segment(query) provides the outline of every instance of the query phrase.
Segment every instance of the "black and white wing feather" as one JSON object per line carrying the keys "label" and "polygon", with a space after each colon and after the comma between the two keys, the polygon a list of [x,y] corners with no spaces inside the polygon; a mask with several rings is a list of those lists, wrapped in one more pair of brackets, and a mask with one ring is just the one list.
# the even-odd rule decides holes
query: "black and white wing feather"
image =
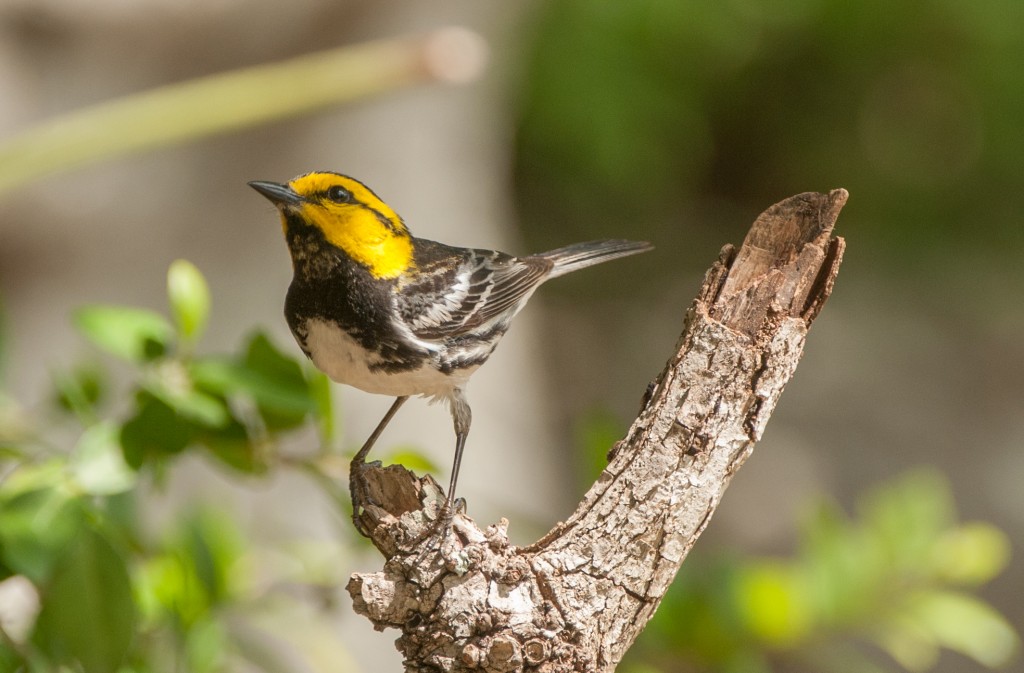
{"label": "black and white wing feather", "polygon": [[416,339],[428,342],[495,330],[501,332],[539,285],[545,281],[595,264],[649,250],[649,243],[620,240],[601,240],[575,244],[529,257],[517,257],[491,250],[457,248],[422,239],[415,239],[415,260],[418,273],[398,287],[398,310],[404,325]]}
{"label": "black and white wing feather", "polygon": [[416,338],[427,340],[440,340],[473,332],[506,315],[511,318],[516,310],[547,277],[554,265],[553,261],[537,257],[517,258],[497,251],[455,248],[424,240],[417,240],[417,271],[414,279],[399,288],[398,307],[402,320]]}

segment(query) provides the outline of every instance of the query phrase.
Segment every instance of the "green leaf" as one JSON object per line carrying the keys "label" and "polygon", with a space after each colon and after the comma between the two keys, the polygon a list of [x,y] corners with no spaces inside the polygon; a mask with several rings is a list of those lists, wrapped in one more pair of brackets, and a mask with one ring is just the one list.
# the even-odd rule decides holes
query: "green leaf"
{"label": "green leaf", "polygon": [[813,625],[813,617],[806,597],[805,578],[798,569],[780,562],[767,560],[751,564],[741,570],[734,587],[734,593],[740,613],[747,629],[761,641],[773,648],[792,648],[807,636]]}
{"label": "green leaf", "polygon": [[306,389],[306,383],[299,362],[294,358],[287,356],[274,345],[266,334],[262,332],[257,332],[251,336],[247,345],[244,363],[253,371],[260,372],[269,379],[296,389]]}
{"label": "green leaf", "polygon": [[95,345],[118,357],[135,362],[149,361],[161,356],[167,351],[174,332],[173,328],[163,316],[145,309],[103,305],[95,305],[79,309],[74,315],[74,323],[78,330]]}
{"label": "green leaf", "polygon": [[106,386],[104,372],[96,366],[83,365],[77,367],[70,372],[59,374],[54,377],[54,383],[56,390],[56,403],[59,408],[76,414],[84,420],[95,415],[95,408],[103,397]]}
{"label": "green leaf", "polygon": [[252,370],[246,365],[224,359],[208,358],[191,364],[190,373],[198,387],[214,394],[230,397],[241,395],[251,398],[260,406],[303,415],[312,407],[312,401],[306,390],[282,388],[272,379],[257,371]]}
{"label": "green leaf", "polygon": [[210,311],[211,300],[208,285],[201,272],[190,261],[179,259],[171,263],[168,271],[167,284],[169,303],[180,335],[183,341],[194,342],[199,339],[205,329]]}
{"label": "green leaf", "polygon": [[827,624],[844,626],[858,623],[875,605],[874,591],[888,572],[884,557],[880,555],[878,546],[865,543],[863,532],[851,522],[836,504],[823,499],[802,520],[802,564],[808,581],[809,598],[819,619]]}
{"label": "green leaf", "polygon": [[212,509],[203,509],[189,519],[181,544],[193,566],[196,576],[206,591],[211,604],[216,605],[230,600],[234,588],[238,583],[236,575],[240,570],[237,564],[244,551],[244,543],[237,524],[229,517],[223,513]]}
{"label": "green leaf", "polygon": [[222,512],[205,509],[188,516],[163,545],[160,554],[149,558],[143,563],[138,572],[138,597],[140,609],[149,621],[158,621],[162,614],[174,615],[174,621],[190,631],[197,624],[214,617],[213,610],[233,601],[235,588],[244,576],[239,567],[239,561],[247,550],[236,523]]}
{"label": "green leaf", "polygon": [[20,654],[0,640],[0,671],[11,671],[16,672],[32,670]]}
{"label": "green leaf", "polygon": [[420,451],[412,447],[395,447],[389,452],[382,455],[381,460],[383,465],[398,464],[410,470],[420,473],[436,473],[439,467]]}
{"label": "green leaf", "polygon": [[939,658],[939,647],[932,633],[915,620],[901,615],[890,619],[878,625],[873,637],[878,646],[887,653],[903,668],[909,671],[924,671],[933,667]]}
{"label": "green leaf", "polygon": [[179,453],[185,449],[197,434],[195,426],[177,413],[163,401],[146,392],[141,392],[137,397],[137,410],[134,416],[123,425],[120,432],[120,442],[126,463],[134,469],[138,469],[149,459],[160,459]]}
{"label": "green leaf", "polygon": [[208,358],[191,364],[190,373],[197,386],[210,392],[228,397],[243,395],[253,399],[268,430],[275,431],[290,429],[303,423],[307,415],[317,410],[317,403],[312,394],[307,380],[298,361],[285,355],[275,348],[264,334],[258,333],[250,339],[241,362],[237,362],[222,358]]}
{"label": "green leaf", "polygon": [[208,393],[195,385],[190,368],[176,360],[168,360],[149,370],[143,385],[148,392],[161,400],[181,416],[200,426],[215,428],[225,427],[231,420],[231,415],[223,398]]}
{"label": "green leaf", "polygon": [[269,468],[269,464],[263,445],[252,441],[249,436],[247,428],[234,419],[226,428],[205,431],[198,435],[197,440],[206,446],[214,457],[226,465],[244,474],[257,475],[266,473]]}
{"label": "green leaf", "polygon": [[61,551],[74,536],[82,522],[82,510],[79,501],[68,487],[63,462],[55,460],[41,465],[22,467],[7,477],[0,485],[0,562],[9,569],[28,578],[38,584],[48,577]]}
{"label": "green leaf", "polygon": [[42,489],[25,493],[3,502],[0,514],[0,556],[7,567],[16,573],[24,575],[36,583],[43,581],[50,573],[60,551],[76,531],[82,520],[82,512],[78,503],[55,489]]}
{"label": "green leaf", "polygon": [[180,389],[174,389],[154,382],[146,386],[147,391],[173,409],[182,419],[193,422],[197,425],[212,428],[224,428],[231,422],[231,416],[224,401],[203,391],[190,388]]}
{"label": "green leaf", "polygon": [[84,527],[61,559],[50,581],[42,587],[42,608],[38,617],[34,637],[35,643],[53,659],[73,666],[76,661],[85,673],[115,673],[123,661],[134,633],[135,614],[130,583],[124,560],[104,537],[92,529]]}
{"label": "green leaf", "polygon": [[92,495],[111,495],[127,491],[135,486],[137,479],[137,473],[126,463],[119,439],[121,429],[115,424],[109,421],[99,423],[88,428],[79,440],[70,466],[75,479],[83,491]]}
{"label": "green leaf", "polygon": [[158,622],[166,615],[173,615],[175,623],[187,628],[208,613],[208,602],[200,584],[190,571],[186,559],[176,551],[163,554],[145,559],[139,566],[134,574],[136,589],[137,605],[142,618],[147,622]]}
{"label": "green leaf", "polygon": [[[200,620],[192,624],[189,630],[186,645],[186,669],[191,673],[218,673],[231,669],[227,662],[234,651],[228,635],[227,620],[212,618]],[[257,669],[266,673],[267,669],[260,664]]]}
{"label": "green leaf", "polygon": [[963,525],[946,533],[934,546],[931,563],[940,579],[959,584],[978,585],[993,579],[1007,567],[1010,557],[1011,544],[1007,534],[988,523],[974,522]]}
{"label": "green leaf", "polygon": [[286,355],[276,348],[264,333],[257,333],[250,339],[243,364],[257,376],[259,384],[254,392],[265,422],[270,429],[287,429],[301,424],[307,415],[317,408],[310,393],[309,386],[299,361]]}
{"label": "green leaf", "polygon": [[25,493],[41,489],[56,489],[65,485],[63,460],[57,459],[51,459],[44,462],[21,465],[13,472],[0,481],[0,502]]}
{"label": "green leaf", "polygon": [[954,592],[942,591],[931,591],[921,594],[912,604],[911,610],[917,621],[932,634],[936,641],[943,646],[969,657],[989,668],[996,668],[1006,665],[1021,647],[1019,637],[1005,619],[989,605],[971,596]]}
{"label": "green leaf", "polygon": [[866,541],[868,546],[877,548],[888,557],[890,566],[895,565],[907,571],[918,571],[940,536],[955,524],[955,507],[947,480],[938,470],[920,468],[869,492],[861,501],[859,507],[866,531],[873,539]]}

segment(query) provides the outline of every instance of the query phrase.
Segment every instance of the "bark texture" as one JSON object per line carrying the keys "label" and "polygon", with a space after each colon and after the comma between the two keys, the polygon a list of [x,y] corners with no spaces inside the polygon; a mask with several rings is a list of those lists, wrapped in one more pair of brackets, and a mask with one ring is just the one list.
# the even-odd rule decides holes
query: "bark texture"
{"label": "bark texture", "polygon": [[827,194],[803,193],[774,205],[757,218],[739,251],[727,245],[709,271],[684,321],[684,329],[675,352],[650,389],[641,412],[626,435],[609,453],[609,464],[571,516],[527,548],[509,545],[506,519],[482,530],[469,518],[459,514],[438,547],[437,538],[416,542],[429,529],[443,495],[431,477],[418,478],[400,465],[366,470],[362,476],[369,500],[360,519],[387,560],[380,572],[354,574],[347,587],[357,612],[369,618],[377,629],[394,628],[402,631],[397,643],[409,672],[445,671],[570,673],[612,671],[654,613],[681,564],[710,519],[734,473],[749,456],[801,356],[808,329],[830,295],[844,249],[843,239],[831,237],[834,224],[848,194],[840,188]]}

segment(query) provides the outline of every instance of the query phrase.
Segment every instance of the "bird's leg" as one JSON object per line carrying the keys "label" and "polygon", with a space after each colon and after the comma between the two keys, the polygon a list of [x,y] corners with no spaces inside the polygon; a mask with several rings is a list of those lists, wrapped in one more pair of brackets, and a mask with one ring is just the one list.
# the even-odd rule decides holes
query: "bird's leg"
{"label": "bird's leg", "polygon": [[365,463],[366,457],[378,438],[400,408],[408,398],[408,396],[401,396],[396,398],[394,402],[385,415],[357,453],[355,455],[352,462],[361,464]]}
{"label": "bird's leg", "polygon": [[360,511],[366,500],[365,493],[365,486],[358,477],[366,465],[365,459],[377,440],[399,409],[408,398],[408,396],[401,396],[396,398],[393,404],[360,449],[353,458],[350,465],[350,493],[353,510],[353,522],[357,530],[365,536],[370,537],[369,533],[362,524],[359,518]]}
{"label": "bird's leg", "polygon": [[454,462],[449,489],[442,511],[450,518],[453,511],[453,506],[456,500],[455,495],[456,484],[461,461],[467,435],[466,431],[456,435],[456,445]]}
{"label": "bird's leg", "polygon": [[[438,543],[443,536],[439,534],[445,531],[451,523],[455,513],[456,505],[455,491],[464,448],[471,421],[471,410],[462,389],[456,388],[449,399],[456,437],[456,445],[454,462],[448,492],[436,519],[431,526],[407,545],[406,550],[411,550],[428,538],[434,538]],[[427,545],[418,554],[418,562],[433,549],[433,545]]]}
{"label": "bird's leg", "polygon": [[449,487],[446,499],[439,513],[438,519],[431,528],[431,534],[450,525],[454,513],[456,487],[466,440],[471,422],[471,410],[463,390],[456,387],[450,398],[450,404],[456,438],[455,452]]}

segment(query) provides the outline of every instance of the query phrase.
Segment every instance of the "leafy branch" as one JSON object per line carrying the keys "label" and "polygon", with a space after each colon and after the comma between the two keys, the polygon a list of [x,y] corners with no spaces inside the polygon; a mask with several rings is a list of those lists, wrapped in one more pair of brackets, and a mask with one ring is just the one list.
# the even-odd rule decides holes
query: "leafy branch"
{"label": "leafy branch", "polygon": [[[309,475],[339,509],[339,520],[348,519],[345,480],[336,474],[346,457],[337,449],[330,388],[322,374],[280,351],[263,332],[250,335],[235,355],[198,356],[195,351],[208,323],[211,302],[206,281],[193,265],[180,259],[170,266],[167,284],[171,318],[149,310],[117,306],[88,306],[75,313],[74,324],[86,339],[113,358],[128,379],[124,390],[111,391],[112,369],[94,362],[55,376],[56,402],[64,418],[11,434],[0,424],[0,504],[0,598],[16,582],[29,583],[36,605],[19,618],[26,626],[15,632],[0,614],[6,644],[0,642],[0,663],[45,668],[76,663],[89,673],[115,670],[123,663],[179,661],[182,668],[193,671],[218,670],[225,653],[240,650],[226,624],[240,624],[237,613],[226,623],[223,616],[243,605],[260,605],[266,590],[239,580],[235,568],[251,551],[233,520],[223,512],[199,508],[162,540],[139,524],[136,497],[149,482],[161,483],[181,456],[195,452],[234,472],[252,478],[289,466]],[[310,455],[292,455],[283,448],[283,439],[306,428],[311,418],[320,430],[320,447]],[[58,426],[66,434],[68,421],[79,427],[71,450],[52,448],[45,436]],[[323,586],[322,570],[319,577],[296,576],[291,580]],[[309,567],[308,550],[298,552],[294,565]]]}

